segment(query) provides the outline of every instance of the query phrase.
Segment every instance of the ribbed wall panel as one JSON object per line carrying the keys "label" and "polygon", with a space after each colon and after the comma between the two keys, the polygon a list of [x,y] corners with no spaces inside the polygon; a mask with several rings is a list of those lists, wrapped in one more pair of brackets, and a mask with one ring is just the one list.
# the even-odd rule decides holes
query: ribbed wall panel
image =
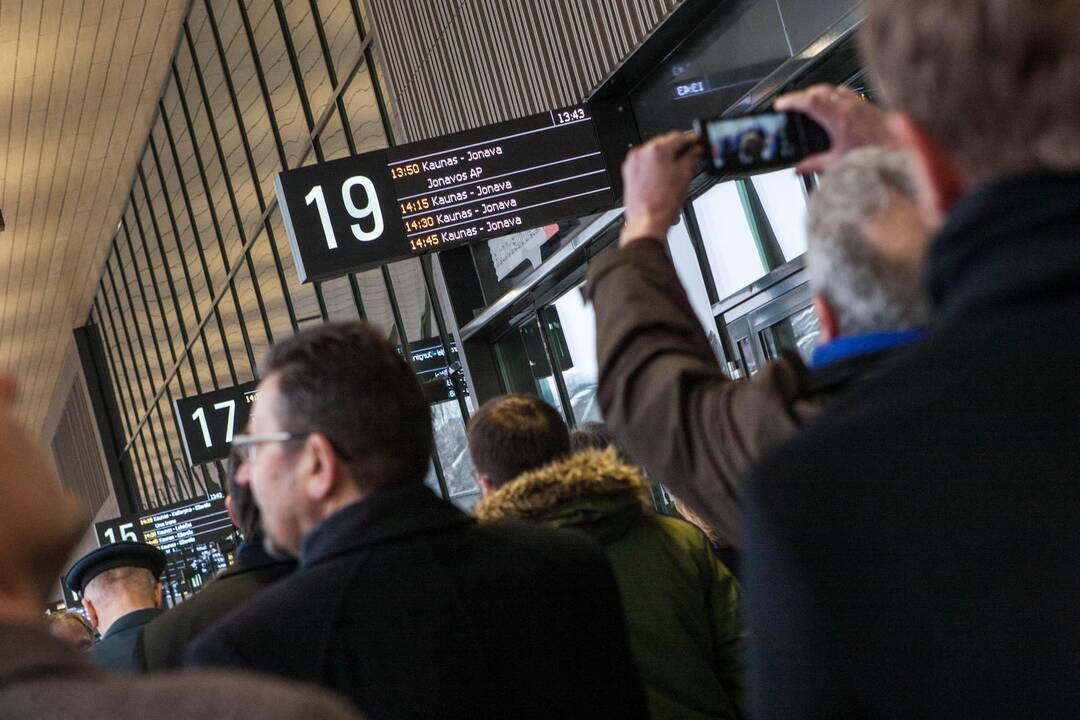
{"label": "ribbed wall panel", "polygon": [[377,25],[399,116],[408,140],[418,140],[538,112],[556,106],[576,103],[586,97],[649,33],[680,4],[679,0],[412,0],[369,0]]}
{"label": "ribbed wall panel", "polygon": [[57,470],[63,486],[81,499],[92,515],[96,514],[110,493],[109,481],[101,462],[99,441],[95,421],[80,380],[76,379],[72,384],[50,445],[57,465]]}

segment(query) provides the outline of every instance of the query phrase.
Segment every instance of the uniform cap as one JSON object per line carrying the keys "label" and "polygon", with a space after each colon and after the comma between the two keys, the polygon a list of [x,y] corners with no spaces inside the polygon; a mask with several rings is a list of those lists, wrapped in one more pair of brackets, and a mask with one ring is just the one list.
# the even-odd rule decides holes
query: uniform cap
{"label": "uniform cap", "polygon": [[130,542],[119,542],[99,548],[82,557],[70,568],[65,577],[65,582],[71,590],[83,595],[86,585],[95,577],[111,569],[122,567],[133,567],[146,569],[153,573],[155,578],[160,577],[166,567],[166,555],[156,547],[144,543]]}

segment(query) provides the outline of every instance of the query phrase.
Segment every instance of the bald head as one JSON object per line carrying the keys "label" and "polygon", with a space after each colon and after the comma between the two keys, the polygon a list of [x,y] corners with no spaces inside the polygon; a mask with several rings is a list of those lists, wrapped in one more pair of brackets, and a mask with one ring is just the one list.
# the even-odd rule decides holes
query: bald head
{"label": "bald head", "polygon": [[9,407],[10,381],[0,382],[0,620],[15,621],[37,619],[51,587],[57,580],[69,553],[86,527],[87,519],[76,498],[62,489],[44,449],[12,418]]}

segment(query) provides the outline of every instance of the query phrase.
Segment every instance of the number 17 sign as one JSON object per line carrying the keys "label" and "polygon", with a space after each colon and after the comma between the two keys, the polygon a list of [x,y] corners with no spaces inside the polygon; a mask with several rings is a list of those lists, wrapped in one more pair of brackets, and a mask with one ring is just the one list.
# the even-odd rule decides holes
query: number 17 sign
{"label": "number 17 sign", "polygon": [[192,466],[226,458],[230,451],[233,436],[242,432],[247,422],[251,404],[255,401],[257,383],[252,381],[235,386],[221,389],[200,395],[175,400],[175,410],[188,462]]}

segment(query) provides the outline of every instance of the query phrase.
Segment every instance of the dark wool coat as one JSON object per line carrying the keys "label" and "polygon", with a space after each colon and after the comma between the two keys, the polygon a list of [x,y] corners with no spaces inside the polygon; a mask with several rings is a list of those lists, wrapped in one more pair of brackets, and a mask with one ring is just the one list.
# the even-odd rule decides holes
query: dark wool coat
{"label": "dark wool coat", "polygon": [[295,561],[275,560],[259,547],[245,544],[238,549],[236,564],[222,572],[193,596],[143,627],[136,651],[137,662],[142,668],[152,671],[181,668],[189,645],[197,636],[234,609],[240,606],[262,589],[285,577],[296,569]]}
{"label": "dark wool coat", "polygon": [[631,656],[616,580],[600,547],[585,535],[524,524],[480,525],[420,484],[387,488],[330,516],[304,539],[298,572],[265,590],[213,628],[192,647],[193,664],[245,668],[318,683],[343,693],[373,720],[412,718],[646,718],[646,699]]}
{"label": "dark wool coat", "polygon": [[166,612],[163,608],[150,608],[131,612],[117,619],[97,643],[86,651],[99,664],[112,670],[133,672],[142,670],[136,651],[137,643],[141,630],[145,625]]}
{"label": "dark wool coat", "polygon": [[482,523],[514,519],[535,521],[561,528],[575,528],[588,533],[602,545],[614,569],[626,613],[631,643],[648,696],[653,720],[699,720],[743,717],[744,675],[743,635],[738,584],[724,565],[719,562],[702,532],[683,520],[656,515],[649,511],[649,483],[637,469],[619,461],[615,451],[586,450],[520,476],[478,504],[476,514]]}
{"label": "dark wool coat", "polygon": [[905,350],[894,367],[834,408],[750,478],[749,488],[747,577],[753,635],[751,690],[762,718],[1054,718],[1075,716],[1080,705],[1080,373],[1080,176],[1045,174],[1003,180],[963,198],[932,245],[926,273],[938,315],[926,341]]}

